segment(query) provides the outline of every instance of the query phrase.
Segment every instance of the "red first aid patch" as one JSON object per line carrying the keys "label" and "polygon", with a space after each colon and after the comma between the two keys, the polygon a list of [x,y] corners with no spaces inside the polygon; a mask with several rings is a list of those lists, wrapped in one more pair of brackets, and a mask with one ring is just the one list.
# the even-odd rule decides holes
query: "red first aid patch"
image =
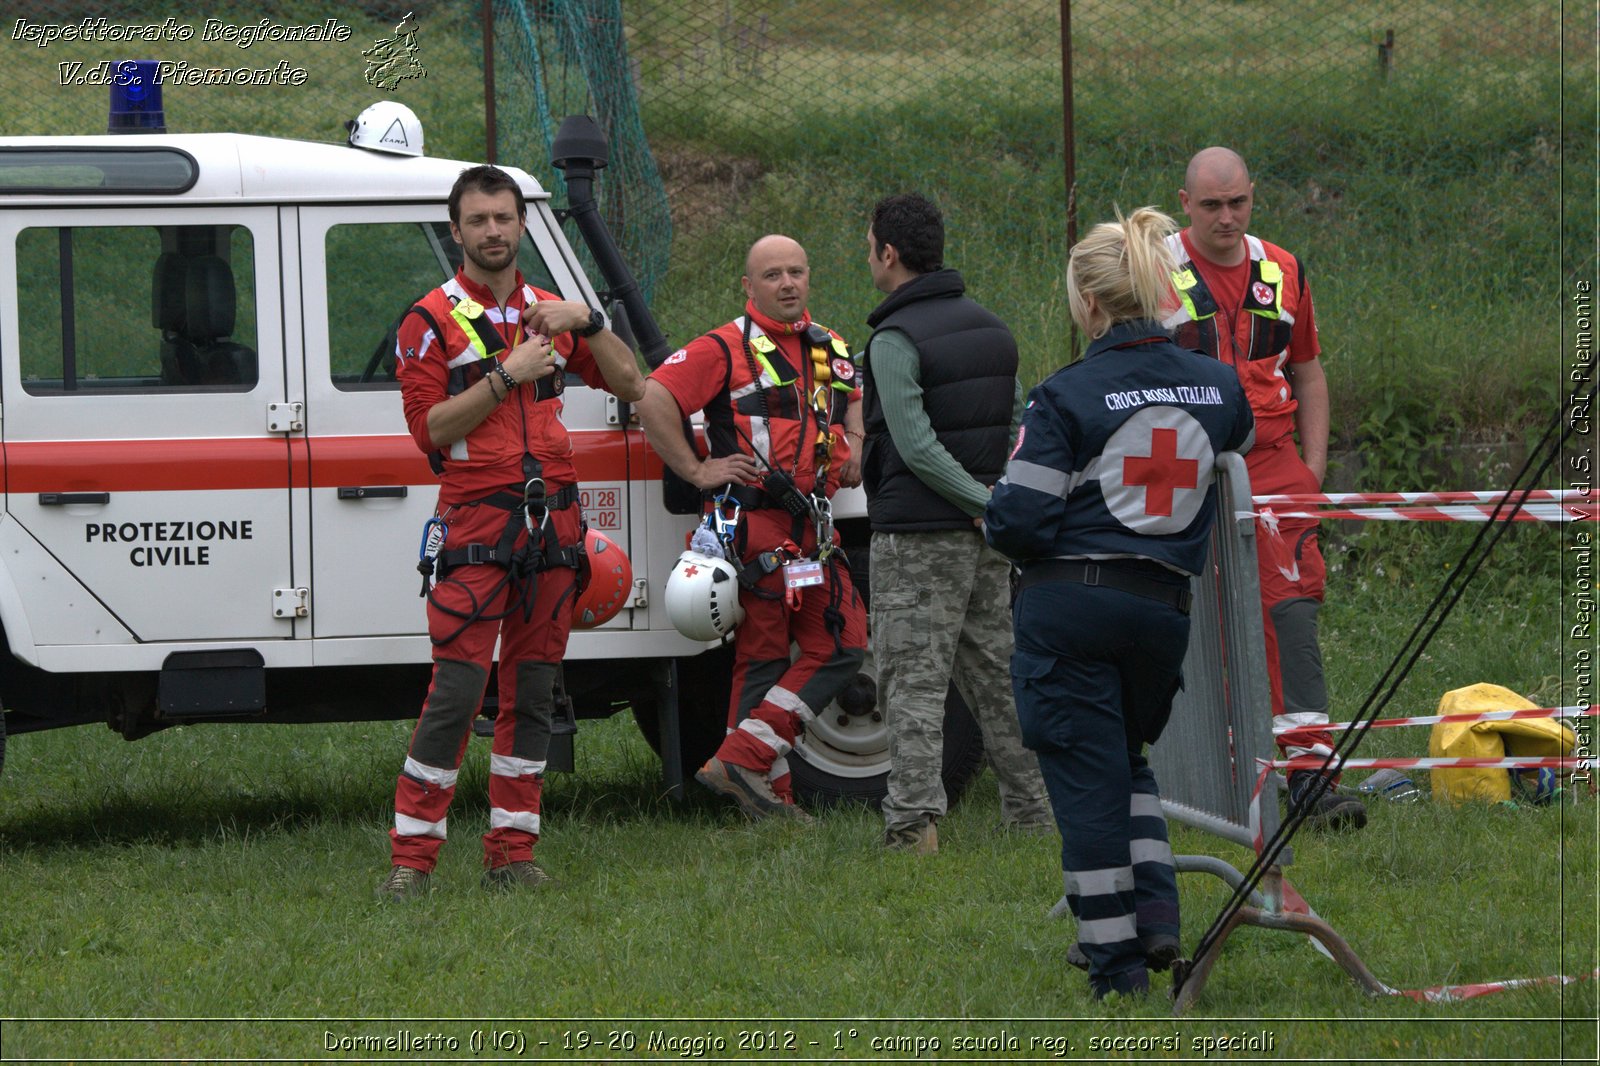
{"label": "red first aid patch", "polygon": [[687,357],[686,349],[680,348],[663,361],[663,365],[669,365],[684,362]]}
{"label": "red first aid patch", "polygon": [[854,364],[849,360],[841,358],[835,358],[830,362],[835,379],[842,381],[848,381],[853,380],[855,373]]}
{"label": "red first aid patch", "polygon": [[1252,294],[1257,303],[1269,306],[1274,303],[1274,296],[1272,288],[1263,282],[1257,281],[1252,284]]}

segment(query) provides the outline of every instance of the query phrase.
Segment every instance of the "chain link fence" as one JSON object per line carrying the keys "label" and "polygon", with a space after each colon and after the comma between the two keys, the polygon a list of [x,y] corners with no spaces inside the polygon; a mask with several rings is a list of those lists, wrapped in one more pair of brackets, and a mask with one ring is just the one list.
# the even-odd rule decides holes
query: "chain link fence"
{"label": "chain link fence", "polygon": [[[562,198],[560,176],[548,167],[548,143],[563,115],[594,113],[612,139],[613,164],[600,178],[601,203],[645,289],[679,339],[726,317],[748,242],[771,229],[794,233],[811,250],[822,317],[855,333],[875,300],[861,262],[867,211],[879,195],[915,188],[939,200],[950,221],[950,258],[980,299],[1005,311],[1043,370],[1058,364],[1069,327],[1060,279],[1070,229],[1148,202],[1175,213],[1184,163],[1198,147],[1223,142],[1243,152],[1257,181],[1257,230],[1308,261],[1323,320],[1371,324],[1356,340],[1365,357],[1400,367],[1443,334],[1534,335],[1515,343],[1558,345],[1550,310],[1525,292],[1569,248],[1565,270],[1593,274],[1593,195],[1582,166],[1563,174],[1562,156],[1592,159],[1593,124],[1584,111],[1563,127],[1562,112],[1593,98],[1593,12],[1554,0],[1332,0],[1301,7],[1258,0],[1075,0],[851,0],[487,0],[483,2],[208,4],[18,1],[0,23],[0,83],[14,102],[0,117],[4,134],[89,133],[105,129],[106,89],[89,76],[103,62],[146,57],[175,63],[164,101],[173,131],[233,130],[332,141],[365,105],[387,96],[409,104],[423,118],[430,154],[525,166]],[[384,88],[372,84],[373,48],[399,40],[408,23],[419,73]],[[1418,275],[1455,290],[1398,299]],[[285,41],[283,29],[327,26],[323,39]]]}

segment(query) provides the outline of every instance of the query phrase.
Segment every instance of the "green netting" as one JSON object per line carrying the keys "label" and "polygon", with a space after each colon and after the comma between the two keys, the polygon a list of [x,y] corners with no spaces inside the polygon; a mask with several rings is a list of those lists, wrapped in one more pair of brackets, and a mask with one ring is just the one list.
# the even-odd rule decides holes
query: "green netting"
{"label": "green netting", "polygon": [[496,0],[493,5],[496,144],[498,158],[533,170],[564,200],[564,180],[548,164],[550,143],[564,116],[590,114],[608,136],[611,160],[595,184],[601,210],[648,300],[666,270],[671,246],[671,220],[665,191],[641,123],[619,0]]}

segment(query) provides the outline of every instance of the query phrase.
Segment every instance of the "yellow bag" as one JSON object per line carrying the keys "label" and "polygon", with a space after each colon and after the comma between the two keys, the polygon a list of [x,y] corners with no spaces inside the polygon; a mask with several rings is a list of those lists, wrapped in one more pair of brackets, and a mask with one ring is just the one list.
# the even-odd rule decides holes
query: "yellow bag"
{"label": "yellow bag", "polygon": [[[1508,756],[1537,756],[1554,757],[1571,753],[1576,743],[1573,730],[1554,718],[1531,718],[1471,723],[1436,723],[1430,732],[1429,751],[1430,757],[1497,758]],[[1430,776],[1434,798],[1455,804],[1471,801],[1497,802],[1511,800],[1511,778],[1506,769],[1495,768],[1435,769]],[[1439,702],[1438,713],[1442,715],[1481,713],[1496,710],[1532,710],[1535,705],[1516,693],[1499,685],[1480,683],[1447,692]]]}

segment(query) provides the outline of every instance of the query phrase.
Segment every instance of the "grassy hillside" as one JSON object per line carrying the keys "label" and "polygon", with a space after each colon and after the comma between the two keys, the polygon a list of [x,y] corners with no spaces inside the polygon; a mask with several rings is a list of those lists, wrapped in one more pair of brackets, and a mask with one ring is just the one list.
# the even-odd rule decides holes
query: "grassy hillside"
{"label": "grassy hillside", "polygon": [[[1184,162],[1206,143],[1231,143],[1247,156],[1258,184],[1254,230],[1301,255],[1315,289],[1338,443],[1417,450],[1446,439],[1518,438],[1545,419],[1559,393],[1564,278],[1593,275],[1594,198],[1584,192],[1594,157],[1592,38],[1555,0],[1507,4],[1329,4],[1316,17],[1213,0],[1176,11],[1153,0],[1080,0],[1073,9],[1075,191],[1080,228],[1146,202],[1175,213]],[[1061,277],[1067,246],[1058,5],[1050,0],[999,0],[972,8],[920,4],[703,7],[674,0],[626,0],[622,11],[646,129],[669,192],[675,238],[654,306],[670,338],[682,342],[734,313],[744,249],[763,232],[791,232],[812,252],[815,315],[859,343],[876,299],[863,261],[866,212],[881,194],[919,188],[945,206],[951,231],[948,261],[966,273],[972,293],[1007,317],[1023,344],[1026,379],[1038,380],[1072,355]],[[338,13],[353,35],[345,44],[186,42],[141,51],[202,66],[270,66],[282,59],[309,70],[307,83],[290,87],[168,87],[167,106],[173,129],[231,129],[339,140],[343,121],[381,94],[363,81],[361,49],[392,32],[393,14],[378,5]],[[395,95],[422,114],[431,155],[481,156],[484,132],[479,27],[442,4],[421,5],[419,47],[428,77],[404,83]],[[62,86],[59,63],[125,57],[130,46],[57,42],[46,48],[5,41],[8,81],[37,105],[0,121],[6,133],[102,130],[105,89]],[[527,42],[498,40],[501,87],[532,103],[510,60]],[[501,135],[524,145],[537,118],[524,107],[501,107]],[[122,13],[140,22],[204,20],[177,4]],[[1400,27],[1388,75],[1373,62],[1374,42]],[[280,21],[325,19],[322,7],[277,4]],[[212,17],[243,24],[261,17],[253,8],[222,4]],[[554,187],[561,184],[544,159],[514,159]],[[571,80],[569,61],[547,56],[553,81]],[[567,89],[553,105],[582,107]],[[1270,35],[1271,49],[1244,45]]]}

